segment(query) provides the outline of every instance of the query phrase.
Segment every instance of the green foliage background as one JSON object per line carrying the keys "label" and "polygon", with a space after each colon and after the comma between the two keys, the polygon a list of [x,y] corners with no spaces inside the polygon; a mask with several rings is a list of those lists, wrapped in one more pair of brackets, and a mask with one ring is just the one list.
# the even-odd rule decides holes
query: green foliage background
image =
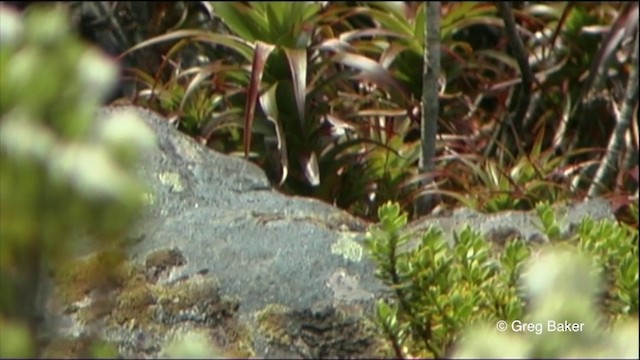
{"label": "green foliage background", "polygon": [[[442,4],[440,38],[442,50],[436,159],[432,185],[422,185],[417,166],[421,143],[420,138],[425,12],[423,2],[211,2],[140,5],[145,11],[136,11],[126,2],[113,5],[123,16],[104,14],[105,18],[130,30],[132,39],[147,34],[143,41],[119,45],[123,61],[136,64],[147,58],[165,58],[162,62],[143,67],[132,65],[128,70],[137,81],[133,101],[170,116],[182,130],[216,150],[246,156],[264,168],[275,185],[286,193],[316,197],[375,222],[379,205],[396,200],[412,218],[415,199],[426,194],[440,195],[438,211],[462,205],[484,212],[533,209],[537,202],[583,199],[589,191],[615,198],[620,218],[638,226],[628,206],[638,199],[638,142],[622,144],[616,166],[605,183],[593,185],[594,175],[610,142],[616,141],[614,128],[624,121],[610,109],[622,109],[628,89],[633,89],[634,50],[637,4],[626,3],[542,2],[517,3],[511,8],[526,54],[516,54],[493,2],[454,2]],[[523,56],[535,78],[525,118],[508,126],[506,121],[518,99],[521,71],[517,57]],[[124,20],[138,17],[138,29]],[[610,34],[593,30],[609,28]],[[634,109],[635,99],[627,104]]]}
{"label": "green foliage background", "polygon": [[[35,356],[35,289],[41,274],[87,244],[108,246],[128,229],[142,205],[141,186],[130,173],[139,151],[153,143],[152,135],[135,120],[124,117],[93,125],[94,113],[118,78],[118,68],[86,43],[93,42],[117,57],[126,68],[118,86],[128,101],[161,112],[186,133],[215,150],[246,156],[264,168],[280,191],[319,198],[379,224],[371,230],[369,249],[380,267],[378,274],[394,291],[378,309],[382,327],[397,356],[504,356],[586,356],[608,351],[618,356],[637,356],[638,350],[616,342],[615,332],[593,340],[599,332],[552,338],[517,334],[478,339],[490,329],[463,337],[462,328],[486,321],[565,316],[592,322],[602,321],[603,329],[638,316],[638,144],[628,140],[618,151],[613,173],[597,190],[612,201],[619,223],[585,220],[572,238],[562,240],[554,215],[542,204],[536,208],[549,238],[587,257],[542,257],[553,264],[545,272],[533,267],[531,279],[552,279],[550,286],[573,288],[572,269],[593,268],[604,285],[599,293],[586,293],[582,303],[560,291],[551,296],[532,292],[533,282],[521,282],[527,259],[538,252],[517,239],[497,252],[472,228],[459,233],[455,247],[449,248],[435,228],[425,234],[417,251],[399,253],[396,248],[409,239],[400,231],[412,215],[414,199],[425,193],[441,195],[438,212],[462,205],[484,212],[534,209],[539,203],[579,200],[592,191],[595,169],[603,163],[622,117],[616,110],[638,105],[624,96],[633,92],[632,76],[637,69],[637,3],[534,2],[514,4],[512,10],[525,46],[527,59],[535,76],[527,117],[509,129],[504,125],[522,73],[494,4],[485,2],[443,2],[440,34],[442,51],[442,84],[434,186],[421,186],[418,163],[425,19],[424,2],[91,2],[57,3],[60,12],[47,12],[39,5],[25,5],[24,15],[2,5],[0,12],[0,295],[1,356]],[[547,311],[553,303],[558,313]]]}

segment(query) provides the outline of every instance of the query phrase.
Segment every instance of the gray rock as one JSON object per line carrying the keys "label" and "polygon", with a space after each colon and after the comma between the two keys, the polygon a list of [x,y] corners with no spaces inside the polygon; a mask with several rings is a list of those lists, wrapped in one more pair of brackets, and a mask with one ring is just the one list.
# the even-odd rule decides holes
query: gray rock
{"label": "gray rock", "polygon": [[[234,318],[233,332],[243,334],[232,339],[228,329],[219,330],[217,345],[236,349],[244,346],[252,349],[240,355],[264,357],[367,357],[375,354],[375,337],[364,331],[372,325],[362,316],[373,305],[374,294],[383,288],[374,275],[374,266],[364,259],[364,250],[355,237],[361,237],[369,224],[318,200],[286,196],[272,189],[263,171],[251,162],[211,151],[174,129],[166,120],[147,110],[127,107],[111,107],[100,110],[101,121],[113,113],[125,110],[134,110],[158,135],[158,147],[144,157],[138,172],[149,184],[148,211],[130,235],[133,244],[127,250],[127,273],[114,280],[115,284],[102,293],[116,293],[105,309],[106,317],[93,315],[86,321],[87,312],[95,312],[96,297],[65,298],[75,305],[57,304],[57,313],[65,310],[72,315],[57,316],[50,326],[68,336],[84,333],[83,326],[100,318],[108,339],[118,343],[124,357],[155,357],[162,352],[163,344],[180,328],[186,331],[200,327],[232,327],[221,319]],[[97,259],[89,255],[83,265],[90,268]],[[273,329],[271,322],[286,324],[285,329]],[[50,312],[56,313],[56,305],[49,303]],[[184,303],[175,311],[176,302]],[[130,278],[144,278],[137,283]],[[77,274],[65,277],[77,279]]]}
{"label": "gray rock", "polygon": [[[143,158],[139,171],[149,185],[147,212],[130,235],[130,243],[125,253],[110,251],[88,254],[55,281],[56,296],[48,296],[45,325],[53,339],[63,337],[80,339],[85,336],[98,335],[116,344],[124,358],[152,358],[164,355],[167,342],[192,330],[203,330],[216,346],[232,357],[291,358],[368,358],[382,355],[382,339],[370,320],[375,299],[383,294],[385,288],[374,276],[375,267],[368,259],[361,243],[369,224],[321,201],[284,195],[272,189],[263,171],[250,162],[211,151],[176,130],[163,118],[150,111],[132,107],[111,107],[100,110],[99,119],[123,110],[136,112],[158,134],[158,147]],[[448,217],[422,219],[410,225],[409,230],[420,231],[431,225],[440,225],[448,236],[466,224],[477,227],[485,234],[505,228],[516,228],[519,235],[531,240],[540,233],[531,213],[509,213],[487,216],[467,211]],[[580,214],[587,213],[599,218],[612,216],[605,205],[584,204],[568,211],[568,222],[578,222]],[[51,345],[49,355],[61,355]]]}
{"label": "gray rock", "polygon": [[[477,230],[488,240],[495,242],[504,242],[507,238],[519,237],[531,242],[544,243],[550,241],[542,231],[542,224],[535,211],[506,211],[494,214],[484,214],[465,208],[455,210],[451,216],[429,217],[415,221],[408,226],[408,230],[419,233],[425,230],[430,226],[440,227],[444,233],[444,237],[452,244],[454,232],[460,232],[466,225]],[[567,236],[571,233],[584,217],[590,217],[597,220],[606,219],[616,219],[607,200],[600,198],[596,198],[583,202],[577,202],[569,204],[555,204],[551,207],[555,210],[562,236]]]}

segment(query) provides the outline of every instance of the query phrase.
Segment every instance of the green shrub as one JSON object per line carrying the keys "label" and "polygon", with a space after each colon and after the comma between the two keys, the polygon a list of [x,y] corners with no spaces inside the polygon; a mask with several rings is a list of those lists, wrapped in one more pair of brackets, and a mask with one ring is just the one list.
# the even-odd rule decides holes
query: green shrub
{"label": "green shrub", "polygon": [[[455,235],[455,243],[452,247],[444,240],[440,230],[431,227],[424,233],[418,246],[413,249],[409,248],[412,235],[403,230],[407,220],[406,214],[401,214],[398,204],[386,204],[379,209],[380,223],[372,228],[366,239],[365,244],[378,267],[376,275],[392,289],[392,299],[378,302],[377,312],[379,324],[398,357],[447,357],[461,337],[463,329],[489,322],[495,325],[500,320],[512,325],[532,318],[541,324],[547,320],[561,319],[575,323],[590,323],[589,330],[577,334],[580,341],[588,341],[600,330],[594,302],[575,294],[594,289],[589,276],[604,275],[607,281],[605,291],[597,293],[599,308],[605,313],[601,320],[616,320],[638,315],[638,240],[637,231],[608,220],[597,222],[590,219],[584,219],[575,235],[561,234],[554,214],[549,205],[540,203],[537,207],[546,234],[551,240],[550,248],[571,249],[592,261],[591,272],[572,267],[567,268],[563,262],[553,263],[554,257],[539,259],[540,250],[528,245],[521,239],[510,240],[498,251],[477,232],[467,227]],[[582,352],[571,347],[573,340],[559,336],[554,346],[550,341],[541,342],[531,348],[518,348],[513,354],[525,356],[557,356]],[[534,264],[541,264],[556,274],[567,273],[568,281],[556,283],[547,281],[556,278],[542,277],[534,272],[523,278],[524,267],[529,259],[535,259]],[[499,345],[489,355],[472,346],[459,351],[467,356],[504,356]],[[543,307],[544,313],[536,313],[542,296],[534,291],[534,286],[541,286],[551,298]],[[564,304],[572,313],[553,313],[562,310],[557,306],[548,308],[549,304]],[[566,341],[569,351],[560,353],[560,344]],[[570,302],[561,296],[569,289]],[[619,354],[634,350],[623,348]],[[528,291],[523,293],[522,280]],[[533,313],[525,311],[532,306]],[[484,336],[477,331],[474,336]]]}

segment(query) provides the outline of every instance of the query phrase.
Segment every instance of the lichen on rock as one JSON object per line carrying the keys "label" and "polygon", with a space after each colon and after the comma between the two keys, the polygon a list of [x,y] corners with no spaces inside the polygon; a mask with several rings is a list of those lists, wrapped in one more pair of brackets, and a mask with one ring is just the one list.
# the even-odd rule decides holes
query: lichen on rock
{"label": "lichen on rock", "polygon": [[[55,274],[54,280],[57,286],[57,300],[63,304],[70,304],[65,312],[79,334],[65,334],[50,341],[44,353],[61,355],[60,348],[69,343],[71,355],[88,356],[84,339],[91,335],[118,346],[120,355],[127,357],[154,356],[161,350],[156,346],[146,347],[133,340],[141,336],[152,343],[169,343],[174,337],[176,329],[182,329],[187,332],[196,329],[204,330],[212,344],[223,351],[243,356],[252,356],[254,352],[251,348],[251,332],[237,318],[239,302],[220,294],[217,279],[199,274],[169,283],[158,284],[154,278],[149,278],[148,274],[182,264],[186,261],[176,249],[168,249],[148,254],[144,267],[128,260],[118,251],[99,252],[70,263]],[[101,334],[94,331],[97,327],[105,329]]]}

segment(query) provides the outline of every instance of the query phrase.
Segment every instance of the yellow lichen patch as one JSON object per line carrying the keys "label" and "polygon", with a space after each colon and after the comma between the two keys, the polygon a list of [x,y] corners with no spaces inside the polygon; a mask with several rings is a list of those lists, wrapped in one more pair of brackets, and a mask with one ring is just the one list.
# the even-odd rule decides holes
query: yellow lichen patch
{"label": "yellow lichen patch", "polygon": [[187,281],[181,281],[172,285],[157,287],[158,291],[158,308],[156,314],[158,320],[164,323],[169,324],[190,321],[207,324],[213,326],[223,324],[226,319],[234,316],[238,309],[239,303],[222,297],[218,294],[217,282],[213,279],[209,278],[200,278]]}
{"label": "yellow lichen patch", "polygon": [[287,346],[291,343],[292,339],[288,336],[286,328],[286,314],[290,312],[290,309],[285,306],[278,304],[269,304],[261,311],[257,313],[257,318],[258,328],[263,336],[270,341],[280,345]]}
{"label": "yellow lichen patch", "polygon": [[355,241],[357,234],[349,232],[340,232],[339,234],[340,236],[336,242],[332,244],[331,251],[333,254],[337,254],[348,260],[355,262],[359,262],[361,260],[363,253],[363,248],[359,243]]}
{"label": "yellow lichen patch", "polygon": [[[237,321],[238,302],[218,295],[218,286],[215,279],[196,277],[170,284],[154,284],[147,282],[144,276],[136,276],[123,287],[117,297],[116,304],[111,313],[110,320],[116,325],[143,329],[148,332],[165,332],[182,324],[191,324],[191,326],[203,326],[207,328],[214,344],[224,350],[243,354],[247,356],[252,356],[250,332]],[[140,274],[143,270],[137,268],[136,272]]]}
{"label": "yellow lichen patch", "polygon": [[[177,265],[183,262],[173,251],[160,251],[147,258],[148,264],[138,265],[127,260],[122,252],[102,252],[71,263],[55,274],[62,302],[70,308],[81,324],[88,324],[102,318],[106,321],[100,327],[118,328],[128,331],[135,329],[160,336],[177,327],[196,328],[203,328],[207,330],[213,343],[225,352],[241,354],[245,357],[253,356],[252,341],[252,333],[239,320],[237,316],[239,301],[219,295],[218,282],[213,278],[197,275],[168,284],[157,284],[150,282],[147,276],[148,266],[155,268]],[[50,351],[51,354],[61,354],[59,349],[69,347],[70,354],[80,354],[84,349],[74,351],[81,344],[70,343],[77,340],[70,339],[54,345]],[[61,355],[55,357],[74,357]]]}
{"label": "yellow lichen patch", "polygon": [[173,248],[175,249],[162,249],[154,251],[146,257],[145,264],[147,279],[155,284],[161,274],[170,268],[185,265],[186,261],[182,253],[179,249]]}
{"label": "yellow lichen patch", "polygon": [[55,281],[58,286],[58,294],[64,303],[73,303],[81,300],[94,290],[107,291],[122,287],[126,279],[129,275],[130,269],[126,261],[126,255],[120,250],[105,250],[93,254],[85,258],[73,261],[61,266],[59,270],[54,274]]}
{"label": "yellow lichen patch", "polygon": [[239,305],[238,301],[219,295],[217,282],[211,278],[196,278],[186,281],[182,281],[175,284],[158,287],[158,303],[155,313],[155,320],[163,324],[169,325],[187,322],[201,324],[208,328],[211,339],[215,345],[226,352],[238,352],[248,356],[252,356],[251,335],[247,328],[238,322],[237,315]]}
{"label": "yellow lichen patch", "polygon": [[181,178],[179,174],[175,172],[166,171],[158,174],[158,178],[163,185],[170,187],[170,191],[175,192],[181,192],[185,189],[182,183]]}
{"label": "yellow lichen patch", "polygon": [[334,297],[334,301],[342,302],[365,301],[373,298],[374,294],[361,288],[360,283],[359,275],[350,274],[345,268],[338,268],[329,278],[325,285],[332,290]]}
{"label": "yellow lichen patch", "polygon": [[121,291],[117,298],[116,303],[111,315],[111,320],[120,325],[128,324],[129,326],[136,325],[141,325],[145,326],[150,324],[153,320],[152,309],[152,305],[156,304],[157,300],[157,295],[153,285],[144,283],[138,284],[131,284]]}
{"label": "yellow lichen patch", "polygon": [[253,348],[253,337],[254,335],[250,328],[243,324],[237,322],[231,326],[227,325],[224,329],[224,332],[213,330],[212,338],[215,344],[224,351],[227,358],[251,358],[255,357],[255,352]]}
{"label": "yellow lichen patch", "polygon": [[181,252],[177,249],[162,249],[153,252],[146,257],[145,265],[147,268],[152,267],[161,267],[165,268],[170,267],[183,265],[187,262]]}

